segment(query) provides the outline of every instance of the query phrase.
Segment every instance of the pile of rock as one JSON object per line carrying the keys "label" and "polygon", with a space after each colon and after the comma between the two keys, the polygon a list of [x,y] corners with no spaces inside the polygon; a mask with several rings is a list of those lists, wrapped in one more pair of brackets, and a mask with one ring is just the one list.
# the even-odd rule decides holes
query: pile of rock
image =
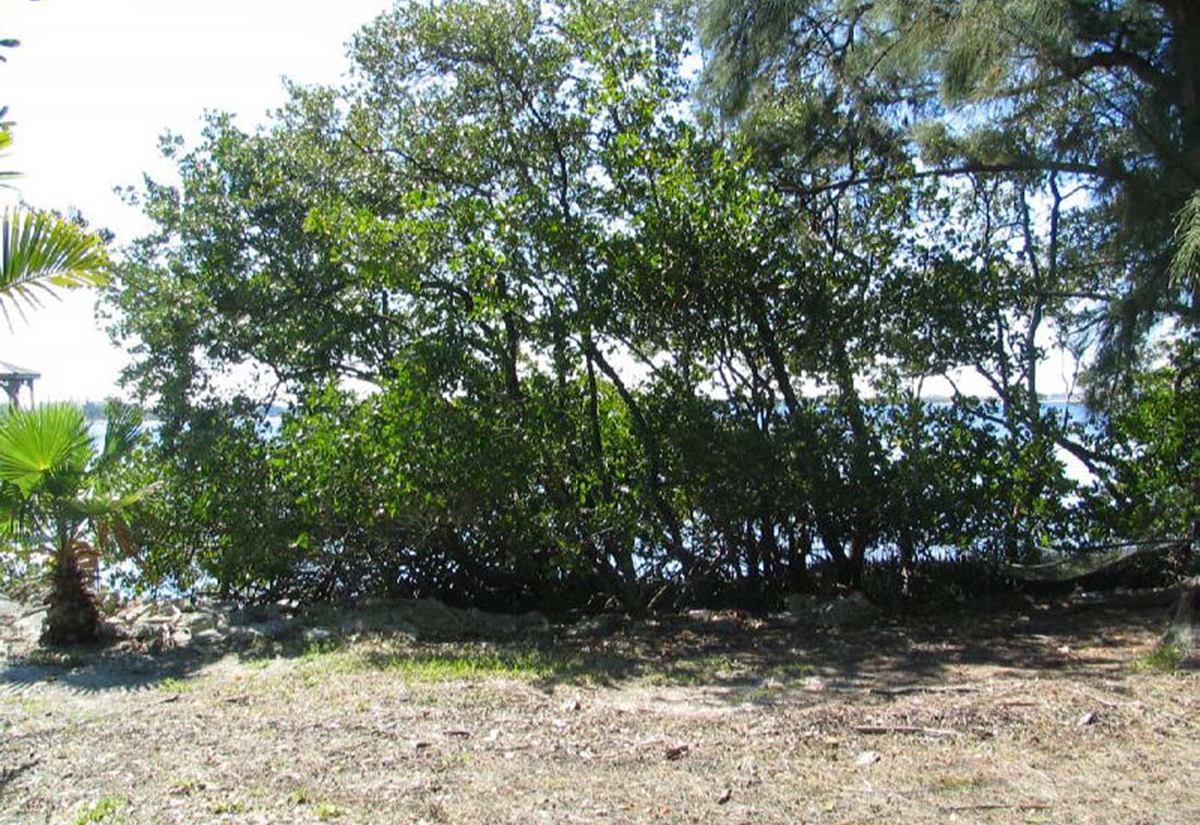
{"label": "pile of rock", "polygon": [[114,636],[163,646],[214,645],[225,643],[248,643],[260,640],[282,640],[296,635],[300,629],[296,608],[285,603],[242,608],[216,602],[211,603],[188,599],[174,599],[166,601],[134,602],[115,612],[108,619]]}
{"label": "pile of rock", "polygon": [[859,628],[867,627],[875,623],[881,614],[879,608],[870,602],[861,592],[854,591],[842,597],[826,598],[809,594],[791,594],[788,598],[788,612],[778,617],[790,623],[822,627]]}
{"label": "pile of rock", "polygon": [[[166,600],[138,600],[119,605],[105,605],[105,623],[111,637],[158,649],[186,647],[245,647],[258,643],[294,640],[312,644],[371,633],[408,635],[416,639],[507,638],[548,632],[551,626],[539,612],[516,615],[494,614],[472,609],[451,608],[435,599],[364,599],[354,605],[314,605],[303,608],[291,602],[246,606],[192,598],[178,598]],[[0,656],[6,647],[21,648],[37,644],[47,612],[44,605],[6,602],[0,608]]]}
{"label": "pile of rock", "polygon": [[306,615],[317,625],[329,625],[344,633],[401,632],[417,638],[440,639],[479,638],[508,638],[549,632],[551,627],[544,615],[534,611],[516,615],[491,613],[472,608],[464,609],[449,607],[433,597],[416,599],[369,597],[361,600],[351,609],[334,610],[331,616],[328,608],[314,606]]}

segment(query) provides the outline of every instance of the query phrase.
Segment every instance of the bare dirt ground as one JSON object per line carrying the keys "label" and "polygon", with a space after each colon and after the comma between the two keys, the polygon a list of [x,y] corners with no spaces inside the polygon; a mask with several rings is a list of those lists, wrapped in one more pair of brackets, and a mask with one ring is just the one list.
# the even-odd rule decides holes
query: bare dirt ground
{"label": "bare dirt ground", "polygon": [[1144,668],[1166,612],[1109,601],[1032,604],[1020,610],[883,623],[861,631],[791,627],[729,614],[629,625],[606,637],[558,631],[540,642],[421,642],[388,633],[366,634],[340,645],[271,645],[238,654],[181,650],[152,656],[128,650],[54,655],[33,651],[0,662],[0,823],[481,823],[1154,823],[1200,823],[1200,672],[1186,667],[1169,673]]}

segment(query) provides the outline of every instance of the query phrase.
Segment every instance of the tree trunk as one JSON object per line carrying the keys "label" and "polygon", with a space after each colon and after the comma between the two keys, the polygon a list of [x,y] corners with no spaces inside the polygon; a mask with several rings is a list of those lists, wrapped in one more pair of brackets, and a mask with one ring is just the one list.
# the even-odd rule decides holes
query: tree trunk
{"label": "tree trunk", "polygon": [[1175,644],[1180,646],[1185,653],[1200,651],[1200,575],[1183,582],[1172,623],[1163,640],[1164,644]]}
{"label": "tree trunk", "polygon": [[47,645],[92,644],[100,638],[102,629],[101,619],[92,594],[88,588],[75,554],[69,551],[61,551],[56,556],[52,578],[52,589],[48,600],[49,608],[41,639]]}

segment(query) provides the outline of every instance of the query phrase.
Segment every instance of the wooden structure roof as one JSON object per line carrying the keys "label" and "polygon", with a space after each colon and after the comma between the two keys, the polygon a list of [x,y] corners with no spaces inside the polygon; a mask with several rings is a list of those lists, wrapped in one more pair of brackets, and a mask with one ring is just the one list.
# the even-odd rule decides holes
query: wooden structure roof
{"label": "wooden structure roof", "polygon": [[40,378],[40,374],[4,361],[0,361],[0,386],[8,396],[10,404],[14,406],[18,405],[20,392],[23,386],[28,386],[30,393],[30,400],[32,405],[33,384],[36,379]]}

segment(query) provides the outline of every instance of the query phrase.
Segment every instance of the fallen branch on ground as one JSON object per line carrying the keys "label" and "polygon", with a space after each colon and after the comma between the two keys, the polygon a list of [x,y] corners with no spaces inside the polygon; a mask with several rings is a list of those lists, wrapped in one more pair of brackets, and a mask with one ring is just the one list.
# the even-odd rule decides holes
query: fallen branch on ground
{"label": "fallen branch on ground", "polygon": [[896,696],[917,693],[960,693],[979,692],[980,688],[976,686],[966,685],[931,685],[925,686],[918,685],[914,686],[886,687],[871,688],[869,693],[888,696]]}
{"label": "fallen branch on ground", "polygon": [[854,730],[860,733],[875,734],[894,733],[913,733],[938,737],[956,736],[960,734],[956,731],[905,725],[855,725]]}
{"label": "fallen branch on ground", "polygon": [[938,810],[942,812],[957,812],[973,810],[1001,810],[1005,809],[1028,810],[1046,810],[1052,807],[1049,803],[1014,803],[1010,804],[996,803],[981,803],[979,804],[948,806],[939,806]]}

